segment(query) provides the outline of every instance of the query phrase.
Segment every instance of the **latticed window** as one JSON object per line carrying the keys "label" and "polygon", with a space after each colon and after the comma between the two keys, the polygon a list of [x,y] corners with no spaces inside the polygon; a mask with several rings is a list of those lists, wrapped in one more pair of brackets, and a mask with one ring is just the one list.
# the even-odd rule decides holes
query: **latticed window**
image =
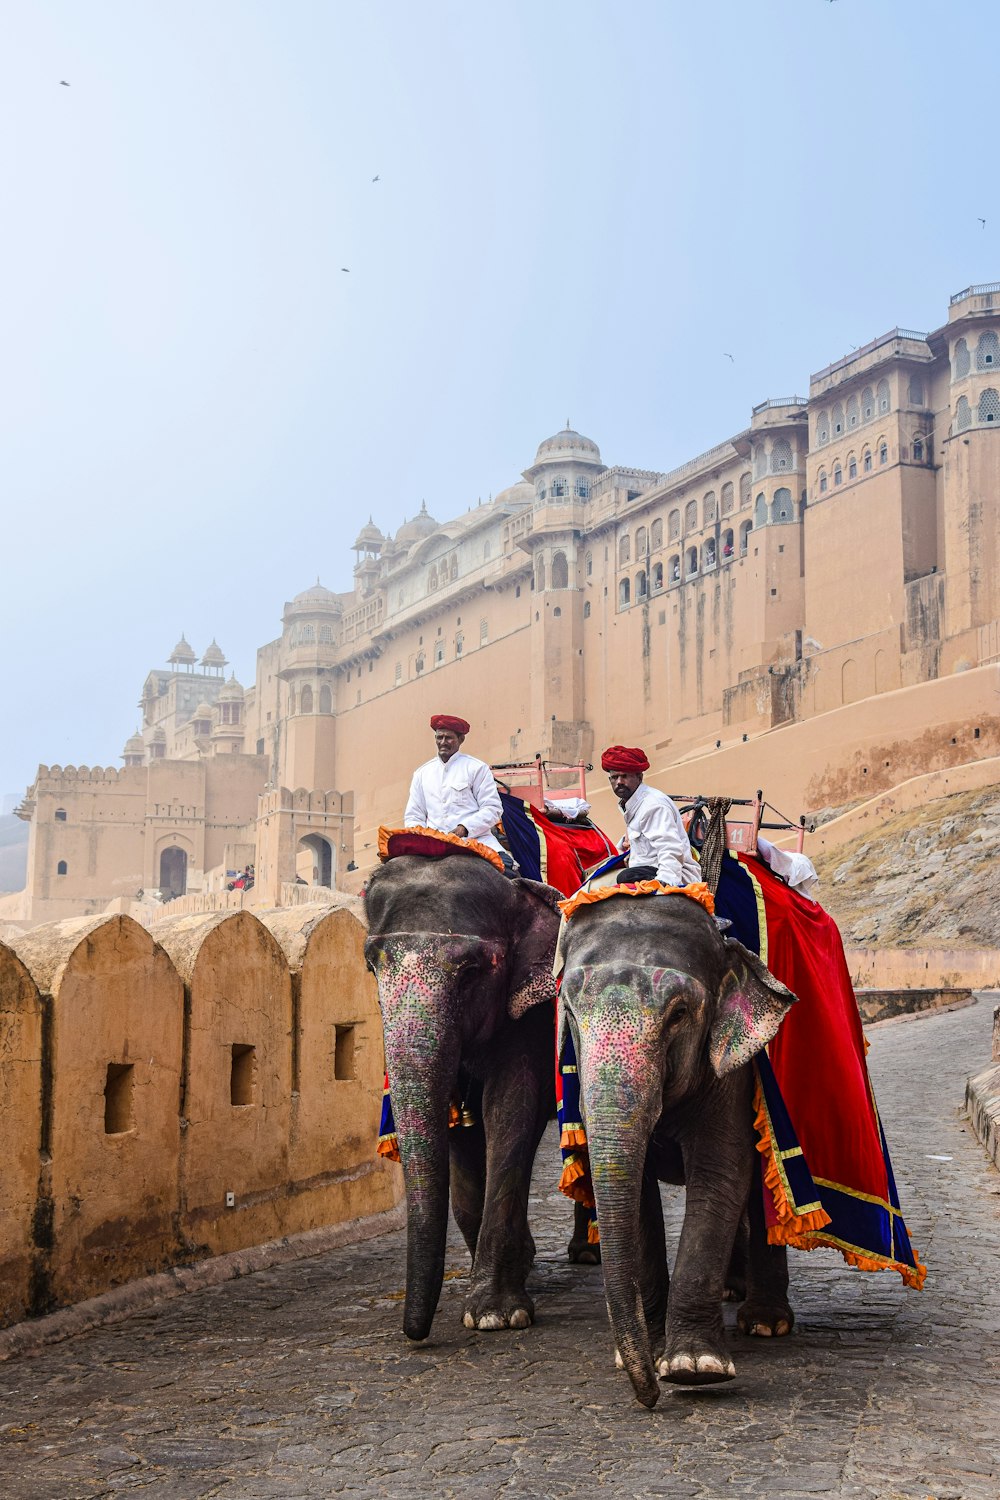
{"label": "latticed window", "polygon": [[669,540],[676,540],[680,534],[680,511],[674,510],[669,513],[668,520],[668,536]]}
{"label": "latticed window", "polygon": [[756,527],[762,527],[766,525],[767,519],[767,504],[764,496],[762,493],[757,496],[755,504],[754,523]]}
{"label": "latticed window", "polygon": [[910,377],[908,388],[908,397],[910,404],[917,405],[923,405],[924,399],[923,383],[919,377],[914,375]]}
{"label": "latticed window", "polygon": [[869,387],[865,387],[862,392],[861,403],[862,420],[866,423],[873,419],[875,406],[873,390]]}
{"label": "latticed window", "polygon": [[663,541],[663,524],[662,519],[658,518],[652,522],[650,530],[650,551],[658,550],[662,545]]}
{"label": "latticed window", "polygon": [[568,486],[567,481],[563,478],[558,478],[553,481],[551,488],[551,494],[553,498],[560,498],[565,497],[568,493]]}
{"label": "latticed window", "polygon": [[846,412],[848,429],[855,429],[859,422],[859,406],[857,397],[852,395],[847,402]]}
{"label": "latticed window", "polygon": [[703,524],[707,525],[713,523],[717,518],[717,509],[716,496],[714,491],[710,491],[705,494],[703,501]]}
{"label": "latticed window", "polygon": [[771,456],[771,473],[778,473],[793,468],[793,458],[791,446],[787,440],[779,439],[772,445]]}
{"label": "latticed window", "polygon": [[685,530],[689,531],[697,527],[697,502],[693,500],[687,503],[685,510]]}
{"label": "latticed window", "polygon": [[645,526],[641,526],[637,528],[635,536],[635,555],[637,559],[645,555],[647,550],[647,531]]}
{"label": "latticed window", "polygon": [[817,423],[817,442],[819,446],[827,443],[829,439],[829,413],[825,411],[820,413]]}
{"label": "latticed window", "polygon": [[971,425],[971,412],[968,400],[965,396],[959,398],[956,409],[956,431],[963,431]]}
{"label": "latticed window", "polygon": [[578,498],[585,499],[589,498],[589,482],[584,478],[578,478],[575,483],[575,492]]}
{"label": "latticed window", "polygon": [[732,512],[734,504],[734,488],[732,482],[728,482],[722,485],[721,496],[721,513],[725,516]]}
{"label": "latticed window", "polygon": [[832,416],[832,431],[834,436],[838,436],[842,434],[844,429],[844,415],[842,406],[839,403],[833,407]]}
{"label": "latticed window", "polygon": [[876,390],[877,406],[879,413],[885,413],[889,411],[890,407],[890,393],[888,381],[884,379],[879,382]]}
{"label": "latticed window", "polygon": [[621,537],[619,543],[619,566],[630,561],[630,537],[626,534]]}
{"label": "latticed window", "polygon": [[856,479],[858,470],[856,457],[852,453],[848,459],[848,475],[849,479]]}
{"label": "latticed window", "polygon": [[569,577],[568,562],[564,553],[560,551],[553,555],[551,565],[551,581],[553,589],[564,589],[569,587]]}
{"label": "latticed window", "polygon": [[976,354],[976,370],[981,371],[997,367],[1000,363],[1000,341],[996,332],[992,330],[986,330],[981,335],[977,345]]}
{"label": "latticed window", "polygon": [[1000,419],[1000,397],[995,389],[990,388],[983,391],[980,397],[978,411],[978,418],[980,423],[993,423]]}
{"label": "latticed window", "polygon": [[775,493],[771,509],[771,518],[774,523],[789,523],[793,518],[791,490],[783,487],[778,489]]}
{"label": "latticed window", "polygon": [[750,503],[752,482],[750,473],[745,473],[741,475],[739,483],[739,496],[741,509]]}
{"label": "latticed window", "polygon": [[966,340],[962,338],[956,343],[954,354],[954,377],[958,379],[967,376],[971,369],[971,357]]}

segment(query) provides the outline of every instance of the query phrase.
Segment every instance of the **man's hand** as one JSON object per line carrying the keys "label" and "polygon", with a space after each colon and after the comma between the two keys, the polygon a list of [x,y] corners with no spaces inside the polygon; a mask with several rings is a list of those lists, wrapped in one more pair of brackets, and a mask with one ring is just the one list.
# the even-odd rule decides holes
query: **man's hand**
{"label": "man's hand", "polygon": [[464,824],[458,824],[453,831],[454,834],[463,838],[468,838],[468,830]]}

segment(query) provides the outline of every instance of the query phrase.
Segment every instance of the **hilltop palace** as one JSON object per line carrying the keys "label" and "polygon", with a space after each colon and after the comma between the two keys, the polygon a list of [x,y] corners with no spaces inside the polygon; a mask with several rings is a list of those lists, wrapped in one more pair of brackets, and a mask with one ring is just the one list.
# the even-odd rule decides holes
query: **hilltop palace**
{"label": "hilltop palace", "polygon": [[[589,760],[608,739],[643,745],[664,790],[751,795],[758,784],[792,813],[852,802],[929,768],[1000,754],[1000,284],[971,287],[951,298],[946,325],[928,334],[898,328],[813,375],[807,396],[765,400],[753,409],[749,427],[667,474],[606,465],[595,442],[568,428],[545,440],[519,482],[453,521],[437,522],[425,508],[388,538],[370,521],[355,540],[354,592],[337,594],[316,583],[285,605],[280,636],[258,649],[255,684],[239,685],[214,641],[199,659],[184,638],[142,687],[142,729],[126,742],[121,770],[41,766],[19,812],[31,825],[27,890],[7,899],[3,917],[28,925],[162,894],[202,910],[223,903],[230,873],[255,864],[254,900],[269,904],[301,899],[301,883],[355,887],[374,860],[378,823],[400,821],[412,768],[433,753],[427,717],[437,709],[463,714],[473,725],[467,749],[490,762]],[[594,775],[595,816],[618,835],[618,812]]]}

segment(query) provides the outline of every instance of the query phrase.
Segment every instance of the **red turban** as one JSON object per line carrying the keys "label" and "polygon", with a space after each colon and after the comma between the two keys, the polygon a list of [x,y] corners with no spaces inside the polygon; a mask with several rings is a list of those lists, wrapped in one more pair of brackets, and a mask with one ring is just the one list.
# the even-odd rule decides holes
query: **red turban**
{"label": "red turban", "polygon": [[602,753],[601,764],[602,770],[607,772],[616,771],[631,774],[641,773],[649,769],[649,762],[645,754],[641,749],[616,745],[608,748]]}
{"label": "red turban", "polygon": [[462,718],[446,714],[434,714],[430,720],[430,728],[435,731],[441,730],[449,731],[462,736],[467,735],[470,729],[470,724]]}

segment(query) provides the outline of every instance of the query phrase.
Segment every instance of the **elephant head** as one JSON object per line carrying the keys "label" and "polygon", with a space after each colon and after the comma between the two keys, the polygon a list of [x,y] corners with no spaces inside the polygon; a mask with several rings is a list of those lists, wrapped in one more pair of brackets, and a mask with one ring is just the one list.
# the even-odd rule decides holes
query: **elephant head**
{"label": "elephant head", "polygon": [[699,904],[682,896],[611,899],[576,912],[562,944],[565,960],[560,998],[560,1032],[570,1026],[576,1044],[582,1099],[599,1221],[608,1306],[618,1348],[640,1401],[652,1406],[659,1393],[635,1271],[635,1247],[638,1243],[640,1186],[651,1135],[661,1117],[696,1102],[711,1083],[745,1064],[774,1036],[794,998],[741,943],[723,938]]}
{"label": "elephant head", "polygon": [[403,1331],[415,1341],[428,1336],[443,1282],[449,1191],[448,1109],[456,1091],[460,1060],[488,1045],[501,1028],[514,1023],[533,1006],[556,998],[551,966],[558,926],[557,893],[532,881],[506,879],[486,861],[466,855],[437,860],[402,855],[387,862],[370,878],[365,899],[369,931],[365,947],[366,961],[377,979],[389,1079],[407,1199],[407,1278]]}

